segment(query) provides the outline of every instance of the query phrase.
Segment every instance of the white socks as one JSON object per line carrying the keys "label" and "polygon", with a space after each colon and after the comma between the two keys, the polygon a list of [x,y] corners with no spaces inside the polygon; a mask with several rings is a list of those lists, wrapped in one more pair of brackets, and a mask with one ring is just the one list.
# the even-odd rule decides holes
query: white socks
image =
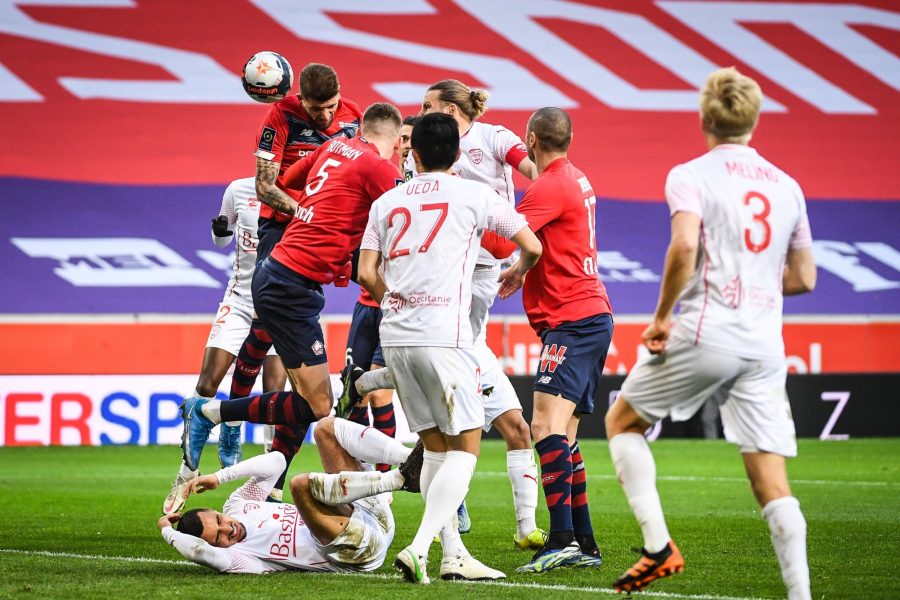
{"label": "white socks", "polygon": [[382,463],[393,465],[398,465],[407,459],[412,450],[397,440],[388,436],[374,428],[365,426],[343,419],[334,419],[334,426],[335,435],[338,443],[352,456],[357,459],[371,464]]}
{"label": "white socks", "polygon": [[469,484],[474,473],[477,457],[473,454],[460,451],[449,451],[443,454],[425,450],[420,484],[425,502],[425,511],[419,528],[410,547],[420,556],[427,556],[429,548],[434,538],[445,525],[452,522],[458,508],[468,492]]}
{"label": "white socks", "polygon": [[656,486],[656,469],[652,454],[644,436],[637,433],[622,433],[613,437],[608,444],[618,479],[621,483],[625,494],[643,533],[644,547],[648,553],[658,552],[664,548],[670,539]]}
{"label": "white socks", "polygon": [[383,389],[394,389],[395,387],[389,372],[388,368],[384,368],[368,371],[358,378],[355,384],[358,392],[363,396],[371,392]]}
{"label": "white socks", "polygon": [[200,407],[202,415],[204,416],[215,424],[218,424],[222,422],[221,413],[221,401],[214,399],[210,399]]}
{"label": "white socks", "polygon": [[186,480],[191,480],[199,474],[199,471],[194,471],[188,468],[188,466],[182,462],[179,471],[178,475]]}
{"label": "white socks", "polygon": [[513,493],[517,525],[518,536],[522,539],[537,528],[535,514],[538,501],[537,467],[534,458],[533,449],[523,449],[507,451],[507,470]]}
{"label": "white socks", "polygon": [[397,469],[386,473],[375,471],[346,471],[331,474],[321,473],[310,473],[310,490],[313,497],[317,500],[328,505],[338,505],[345,504],[382,493],[399,490],[403,483],[403,478]]}
{"label": "white socks", "polygon": [[810,579],[806,548],[806,523],[797,498],[787,496],[769,502],[761,511],[770,528],[771,538],[781,569],[783,580],[787,588],[788,600],[811,600]]}

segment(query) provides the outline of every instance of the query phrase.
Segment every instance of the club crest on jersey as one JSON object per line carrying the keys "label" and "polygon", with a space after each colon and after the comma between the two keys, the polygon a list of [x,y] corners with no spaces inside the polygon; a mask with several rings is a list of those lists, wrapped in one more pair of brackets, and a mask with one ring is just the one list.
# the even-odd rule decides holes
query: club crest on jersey
{"label": "club crest on jersey", "polygon": [[311,348],[313,352],[316,356],[321,356],[324,352],[324,345],[322,341],[317,340],[312,344]]}
{"label": "club crest on jersey", "polygon": [[483,158],[483,151],[478,148],[474,149],[470,149],[468,152],[470,158],[475,165],[480,164]]}
{"label": "club crest on jersey", "polygon": [[406,300],[400,293],[396,292],[390,292],[389,297],[389,308],[395,312],[398,312],[404,308],[406,304]]}
{"label": "club crest on jersey", "polygon": [[544,346],[540,358],[539,371],[554,373],[559,365],[565,360],[564,356],[567,350],[567,346],[563,345],[552,344]]}
{"label": "club crest on jersey", "polygon": [[276,133],[274,129],[268,127],[264,127],[262,132],[258,146],[260,150],[268,151],[272,151],[273,145],[274,140]]}

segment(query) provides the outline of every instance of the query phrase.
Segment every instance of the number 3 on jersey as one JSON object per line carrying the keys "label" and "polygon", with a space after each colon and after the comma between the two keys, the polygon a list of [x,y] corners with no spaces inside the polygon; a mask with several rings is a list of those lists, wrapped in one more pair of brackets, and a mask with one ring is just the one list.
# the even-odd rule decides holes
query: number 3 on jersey
{"label": "number 3 on jersey", "polygon": [[[771,208],[770,202],[767,197],[758,192],[750,191],[744,196],[743,201],[744,206],[751,206],[751,214],[755,227],[749,227],[744,229],[744,243],[751,252],[755,253],[759,253],[763,251],[769,246],[771,239],[771,226],[767,219],[769,217]],[[754,233],[760,231],[761,228],[762,234],[761,238],[758,242],[754,238]]]}
{"label": "number 3 on jersey", "polygon": [[[412,215],[406,207],[397,207],[388,214],[387,224],[389,229],[394,227],[395,218],[403,220],[398,234],[391,246],[387,258],[391,259],[410,254],[410,248],[396,248],[407,232],[412,221]],[[427,252],[446,219],[449,205],[445,203],[424,204],[420,206],[420,212],[433,211],[440,211],[428,235],[419,247],[418,252],[423,253]]]}

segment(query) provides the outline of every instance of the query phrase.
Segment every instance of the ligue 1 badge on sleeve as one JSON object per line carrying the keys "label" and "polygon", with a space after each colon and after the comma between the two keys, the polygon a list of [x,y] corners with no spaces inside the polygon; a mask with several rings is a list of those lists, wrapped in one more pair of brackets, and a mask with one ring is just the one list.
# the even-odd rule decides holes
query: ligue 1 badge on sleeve
{"label": "ligue 1 badge on sleeve", "polygon": [[272,152],[275,135],[276,134],[275,130],[269,127],[264,127],[261,135],[260,140],[258,145],[259,149]]}

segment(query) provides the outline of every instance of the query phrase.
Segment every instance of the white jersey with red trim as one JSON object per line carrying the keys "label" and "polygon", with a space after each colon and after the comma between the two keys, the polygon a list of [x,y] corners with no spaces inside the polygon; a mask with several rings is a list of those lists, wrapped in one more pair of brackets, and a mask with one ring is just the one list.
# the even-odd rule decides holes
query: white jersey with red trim
{"label": "white jersey with red trim", "polygon": [[383,257],[383,275],[388,290],[382,301],[383,318],[380,328],[381,346],[434,346],[472,349],[473,334],[469,316],[471,303],[472,277],[484,228],[490,229],[509,239],[528,224],[510,203],[506,202],[484,184],[441,173],[424,173],[383,195],[372,206],[361,249],[380,251]]}
{"label": "white jersey with red trim", "polygon": [[239,304],[253,311],[253,304],[251,290],[251,283],[255,267],[258,241],[257,232],[260,204],[256,197],[255,180],[252,176],[232,181],[224,193],[219,215],[228,218],[228,230],[233,232],[233,236],[218,237],[213,234],[213,239],[217,246],[226,247],[233,237],[235,241],[235,249],[232,275],[227,284],[223,302],[227,304]]}
{"label": "white jersey with red trim", "polygon": [[696,271],[679,298],[680,306],[672,336],[712,347],[746,358],[764,358],[783,355],[782,320],[782,276],[788,249],[810,248],[812,242],[804,196],[795,180],[760,156],[754,149],[743,145],[725,144],[717,147],[700,157],[671,169],[666,184],[666,195],[672,215],[681,210],[698,214],[701,218],[700,244]]}
{"label": "white jersey with red trim", "polygon": [[[512,172],[527,155],[527,150],[522,141],[516,134],[504,127],[475,121],[460,138],[460,154],[453,166],[455,173],[464,179],[483,182],[509,203],[515,205],[515,193]],[[492,265],[501,263],[486,250],[480,249],[477,263],[481,265]],[[415,172],[414,160],[410,152],[404,170]]]}

